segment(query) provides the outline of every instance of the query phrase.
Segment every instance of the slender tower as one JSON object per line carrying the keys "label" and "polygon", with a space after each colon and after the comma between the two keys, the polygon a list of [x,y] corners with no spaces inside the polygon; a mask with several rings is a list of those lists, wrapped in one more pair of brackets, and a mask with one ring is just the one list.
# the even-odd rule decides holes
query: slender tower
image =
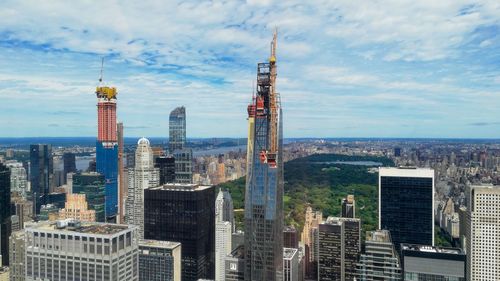
{"label": "slender tower", "polygon": [[117,125],[117,131],[118,153],[118,212],[118,216],[117,223],[123,223],[124,221],[125,212],[124,208],[125,198],[127,198],[127,191],[125,187],[127,179],[125,177],[123,160],[124,152],[124,138],[123,123],[119,122]]}
{"label": "slender tower", "polygon": [[117,121],[116,116],[117,98],[116,100],[117,93],[116,88],[112,87],[102,86],[102,67],[101,70],[100,85],[96,88],[98,119],[98,136],[96,146],[96,171],[105,176],[105,195],[106,199],[105,206],[105,211],[106,221],[115,223],[118,210],[118,153],[117,130]]}
{"label": "slender tower", "polygon": [[245,201],[245,281],[265,281],[282,280],[283,268],[283,166],[282,143],[282,118],[279,95],[276,91],[276,52],[277,34],[275,31],[271,45],[271,55],[269,61],[257,64],[257,94],[248,108],[249,118],[249,136],[248,165]]}

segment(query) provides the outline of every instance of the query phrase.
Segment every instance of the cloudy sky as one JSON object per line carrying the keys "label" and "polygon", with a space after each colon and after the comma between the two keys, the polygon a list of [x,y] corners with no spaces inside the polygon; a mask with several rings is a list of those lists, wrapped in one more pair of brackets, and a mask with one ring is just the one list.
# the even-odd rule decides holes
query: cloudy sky
{"label": "cloudy sky", "polygon": [[168,113],[177,106],[186,105],[188,117],[188,137],[244,137],[246,133],[246,106],[251,97],[257,63],[268,59],[273,27],[278,27],[278,89],[281,95],[284,114],[285,137],[500,137],[500,1],[420,0],[355,1],[351,0],[303,1],[237,1],[42,1],[2,0],[0,4],[0,136],[92,136],[96,134],[96,101],[94,93],[98,81],[101,56],[105,56],[104,82],[118,88],[118,119],[124,122],[127,136],[168,136]]}

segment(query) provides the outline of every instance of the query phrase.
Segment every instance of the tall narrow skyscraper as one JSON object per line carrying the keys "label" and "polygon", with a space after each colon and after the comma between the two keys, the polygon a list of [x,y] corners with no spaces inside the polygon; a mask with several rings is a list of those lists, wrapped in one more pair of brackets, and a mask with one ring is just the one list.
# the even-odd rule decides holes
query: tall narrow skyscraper
{"label": "tall narrow skyscraper", "polygon": [[354,195],[347,195],[342,201],[342,212],[341,217],[348,218],[355,218],[355,202]]}
{"label": "tall narrow skyscraper", "polygon": [[245,226],[245,280],[252,281],[270,281],[282,279],[283,269],[283,165],[282,142],[282,118],[279,95],[276,91],[276,45],[277,35],[275,32],[271,46],[271,55],[268,62],[257,64],[257,95],[248,108],[249,118],[249,140],[252,144],[248,152],[249,166],[247,173],[244,222]]}
{"label": "tall narrow skyscraper", "polygon": [[118,154],[118,213],[119,213],[117,223],[123,223],[125,214],[124,206],[125,202],[125,198],[127,197],[127,191],[126,187],[127,185],[126,181],[128,180],[124,172],[124,163],[123,159],[124,155],[124,130],[123,123],[119,122],[117,125],[117,132]]}
{"label": "tall narrow skyscraper", "polygon": [[10,219],[11,213],[10,175],[10,169],[2,163],[0,163],[0,250],[1,260],[3,263],[3,265],[9,265],[9,237],[11,233],[11,223]]}
{"label": "tall narrow skyscraper", "polygon": [[126,223],[139,226],[138,237],[142,239],[144,236],[144,190],[150,187],[157,187],[159,184],[159,169],[154,168],[153,155],[149,140],[145,138],[141,138],[138,142],[135,157],[135,168],[128,170],[129,181],[128,186],[129,188],[126,205]]}
{"label": "tall narrow skyscraper", "polygon": [[31,191],[33,195],[33,200],[34,214],[39,214],[41,206],[47,204],[47,197],[49,193],[53,178],[53,169],[52,146],[49,144],[40,144],[36,145],[30,145],[30,173]]}
{"label": "tall narrow skyscraper", "polygon": [[169,121],[169,153],[173,155],[175,159],[175,182],[186,184],[192,183],[192,150],[186,147],[186,115],[185,106],[175,108],[170,114]]}
{"label": "tall narrow skyscraper", "polygon": [[433,213],[434,207],[434,171],[430,169],[408,167],[400,168],[379,168],[379,229],[390,230],[392,240],[397,251],[399,253],[401,243],[405,243],[425,245],[434,245],[434,218]]}
{"label": "tall narrow skyscraper", "polygon": [[117,100],[116,98],[117,92],[115,87],[98,86],[96,92],[98,101],[97,105],[98,113],[98,136],[96,146],[96,171],[104,175],[106,184],[105,190],[106,194],[105,212],[106,220],[111,222],[115,221],[118,210],[118,156],[117,127],[116,114]]}
{"label": "tall narrow skyscraper", "polygon": [[232,247],[232,234],[234,227],[234,219],[233,202],[229,192],[220,189],[215,202],[215,237],[216,241],[215,254],[215,281],[225,281],[225,269],[226,257],[231,253]]}
{"label": "tall narrow skyscraper", "polygon": [[69,153],[69,152],[63,154],[63,170],[64,184],[68,183],[67,182],[67,174],[70,173],[76,173],[76,158],[74,153]]}

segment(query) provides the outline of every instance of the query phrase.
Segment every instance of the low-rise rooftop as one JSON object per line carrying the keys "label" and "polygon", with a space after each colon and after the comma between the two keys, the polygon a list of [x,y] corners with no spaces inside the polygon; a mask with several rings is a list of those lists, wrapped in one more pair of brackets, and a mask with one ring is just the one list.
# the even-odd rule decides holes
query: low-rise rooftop
{"label": "low-rise rooftop", "polygon": [[426,245],[405,244],[401,244],[401,250],[405,250],[421,252],[436,253],[441,253],[452,254],[463,255],[465,254],[462,249],[458,248],[447,248],[434,246]]}
{"label": "low-rise rooftop", "polygon": [[125,230],[131,228],[131,226],[125,225],[105,223],[87,222],[81,222],[76,220],[68,219],[67,220],[51,221],[42,221],[27,227],[28,230],[31,229],[35,231],[45,231],[66,232],[103,235],[109,235],[116,234]]}
{"label": "low-rise rooftop", "polygon": [[168,184],[161,185],[157,187],[153,187],[148,189],[151,190],[159,190],[178,191],[199,191],[207,189],[213,187],[209,185],[188,184],[176,183],[166,183]]}

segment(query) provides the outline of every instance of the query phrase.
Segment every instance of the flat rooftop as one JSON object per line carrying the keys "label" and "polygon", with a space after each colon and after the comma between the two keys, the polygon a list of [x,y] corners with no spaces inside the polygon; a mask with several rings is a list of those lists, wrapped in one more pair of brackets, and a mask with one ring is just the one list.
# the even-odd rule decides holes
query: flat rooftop
{"label": "flat rooftop", "polygon": [[116,234],[131,228],[132,227],[127,225],[111,224],[107,223],[85,222],[81,222],[73,220],[60,220],[58,221],[44,221],[33,224],[26,228],[28,230],[39,231],[60,232],[89,234],[104,235],[109,235]]}
{"label": "flat rooftop", "polygon": [[207,185],[189,184],[173,183],[169,183],[157,187],[149,188],[149,190],[158,190],[179,191],[199,191],[207,189],[208,189],[214,186],[210,185]]}
{"label": "flat rooftop", "polygon": [[403,167],[383,167],[379,168],[379,176],[392,177],[404,177],[425,178],[433,178],[434,176],[434,170],[429,168],[425,168],[407,167],[401,166]]}
{"label": "flat rooftop", "polygon": [[181,245],[181,243],[177,242],[170,241],[166,241],[152,240],[144,239],[146,240],[140,240],[139,245],[140,247],[143,246],[159,248],[172,249],[173,249]]}
{"label": "flat rooftop", "polygon": [[401,246],[401,250],[406,250],[420,252],[437,253],[454,254],[461,255],[465,255],[465,254],[462,249],[458,248],[445,248],[427,245],[402,244]]}
{"label": "flat rooftop", "polygon": [[283,248],[283,258],[286,259],[291,259],[297,254],[298,250],[299,249],[293,248]]}

